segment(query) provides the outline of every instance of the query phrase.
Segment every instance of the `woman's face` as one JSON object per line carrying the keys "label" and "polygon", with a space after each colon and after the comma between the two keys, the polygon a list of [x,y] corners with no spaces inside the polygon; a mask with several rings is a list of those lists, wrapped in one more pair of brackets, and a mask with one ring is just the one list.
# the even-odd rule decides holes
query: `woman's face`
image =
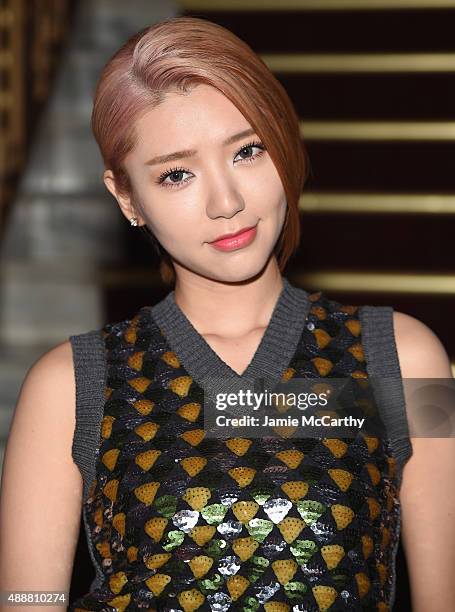
{"label": "woman's face", "polygon": [[[133,201],[116,196],[125,215],[129,220],[133,206],[140,226],[144,222],[172,257],[178,276],[182,268],[215,280],[232,282],[245,280],[260,272],[268,260],[279,236],[284,222],[287,203],[282,183],[270,156],[248,122],[234,105],[216,89],[206,85],[198,85],[188,94],[169,93],[162,104],[148,112],[136,123],[138,138],[137,147],[125,158],[125,167],[129,175],[134,195]],[[227,245],[228,250],[221,250],[210,243],[220,236],[252,227],[257,229],[250,233],[249,241]],[[108,170],[105,175],[106,186],[115,194],[112,176]]]}

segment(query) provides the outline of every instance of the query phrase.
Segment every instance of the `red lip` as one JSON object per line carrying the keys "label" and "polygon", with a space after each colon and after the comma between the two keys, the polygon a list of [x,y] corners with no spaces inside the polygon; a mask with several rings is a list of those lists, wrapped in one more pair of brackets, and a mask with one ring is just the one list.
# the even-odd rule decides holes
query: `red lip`
{"label": "red lip", "polygon": [[234,237],[247,231],[254,228],[256,226],[251,226],[243,228],[242,229],[234,233],[230,233],[224,234],[219,236],[210,243],[215,242],[228,238]]}
{"label": "red lip", "polygon": [[228,236],[209,243],[214,248],[220,251],[227,252],[235,251],[249,246],[255,239],[257,231],[257,225],[252,227]]}

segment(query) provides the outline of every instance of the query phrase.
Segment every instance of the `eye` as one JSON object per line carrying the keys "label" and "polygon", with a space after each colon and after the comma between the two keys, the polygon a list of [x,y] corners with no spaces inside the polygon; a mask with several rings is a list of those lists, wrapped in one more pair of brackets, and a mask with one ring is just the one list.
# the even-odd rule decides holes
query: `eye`
{"label": "eye", "polygon": [[[156,182],[166,187],[174,188],[179,186],[184,183],[188,181],[191,177],[182,180],[182,174],[192,174],[188,169],[176,167],[161,174],[158,178]],[[169,183],[166,179],[170,179]]]}
{"label": "eye", "polygon": [[[255,159],[263,155],[266,149],[264,145],[259,141],[254,141],[256,142],[251,142],[245,145],[238,151],[236,156],[246,154],[246,157],[242,157],[241,161],[246,161],[251,162]],[[253,148],[259,149],[259,152],[255,154],[250,154]]]}

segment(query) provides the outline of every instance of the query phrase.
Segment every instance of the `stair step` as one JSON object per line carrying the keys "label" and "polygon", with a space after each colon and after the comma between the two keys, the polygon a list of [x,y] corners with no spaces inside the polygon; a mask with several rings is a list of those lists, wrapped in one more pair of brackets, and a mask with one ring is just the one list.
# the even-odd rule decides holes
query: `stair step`
{"label": "stair step", "polygon": [[[206,6],[197,12],[227,28],[244,40],[258,53],[293,53],[346,52],[359,53],[427,51],[432,52],[453,51],[453,21],[455,13],[455,2],[451,2],[445,10],[441,9],[434,3],[434,10],[393,10],[399,7],[399,0],[379,0],[375,3],[370,0],[363,1],[365,6],[373,4],[384,10],[352,11],[342,10],[334,11],[316,10],[304,11],[305,0],[295,4],[294,10],[286,10],[286,0],[274,1],[274,10],[264,10],[264,0],[241,0],[241,7],[228,0],[225,10],[217,10],[218,0],[208,0]],[[312,9],[323,8],[325,0],[314,0]],[[333,0],[341,8],[349,3],[345,0]],[[197,11],[186,10],[187,15]],[[428,0],[428,9],[433,1]]]}
{"label": "stair step", "polygon": [[293,11],[322,11],[330,13],[337,13],[341,11],[358,11],[362,12],[375,11],[426,10],[432,10],[454,8],[455,4],[454,0],[181,0],[180,4],[185,11],[224,12],[232,11],[247,12],[254,11],[260,14],[262,12]]}
{"label": "stair step", "polygon": [[[51,263],[45,261],[38,263],[9,261],[3,263],[1,267],[3,288],[0,303],[0,344],[27,346],[48,346],[65,341],[71,335],[99,327],[102,322],[102,292],[94,270],[87,265],[75,266]],[[34,308],[29,308],[32,299]]]}
{"label": "stair step", "polygon": [[366,191],[384,191],[385,187],[388,191],[407,192],[412,185],[412,191],[431,192],[455,192],[455,174],[453,170],[453,144],[444,142],[433,143],[429,142],[416,143],[396,142],[325,142],[308,141],[307,147],[313,172],[307,183],[307,189],[315,190]]}
{"label": "stair step", "polygon": [[399,222],[404,222],[405,218],[398,218],[399,215],[425,215],[435,216],[437,225],[441,223],[437,215],[455,215],[455,194],[431,193],[419,193],[409,192],[405,193],[381,192],[346,192],[312,191],[305,190],[300,199],[299,204],[302,214],[308,218],[308,213],[315,214],[329,214],[333,215],[352,214],[361,215],[363,223],[368,220],[363,218],[366,215],[390,215],[397,216]]}
{"label": "stair step", "polygon": [[347,120],[396,120],[401,118],[411,121],[434,120],[454,120],[453,96],[447,94],[455,89],[455,73],[427,74],[359,74],[288,74],[276,75],[293,101],[297,111],[302,120],[322,120],[326,119]]}
{"label": "stair step", "polygon": [[364,121],[348,121],[324,120],[316,121],[306,120],[301,123],[301,133],[307,140],[352,141],[362,141],[407,142],[455,142],[455,121],[380,121],[376,120]]}
{"label": "stair step", "polygon": [[[96,265],[121,260],[123,251],[122,231],[128,224],[115,203],[107,200],[105,194],[97,195],[93,193],[73,194],[56,193],[51,191],[46,193],[35,192],[18,198],[11,213],[11,224],[0,245],[1,257],[1,268],[15,262],[26,262],[29,266],[32,260],[36,270],[43,278],[52,278],[54,269],[59,279],[87,279],[96,275]],[[42,175],[38,181],[42,188],[46,189],[46,179]]]}

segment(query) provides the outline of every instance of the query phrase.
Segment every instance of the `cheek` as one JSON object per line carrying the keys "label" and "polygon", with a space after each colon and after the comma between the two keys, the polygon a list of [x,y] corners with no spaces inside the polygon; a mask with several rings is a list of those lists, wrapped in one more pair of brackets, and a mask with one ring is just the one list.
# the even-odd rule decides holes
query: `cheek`
{"label": "cheek", "polygon": [[286,194],[280,180],[269,181],[267,190],[263,202],[267,203],[266,210],[281,221],[283,220],[286,213],[287,205]]}
{"label": "cheek", "polygon": [[182,205],[177,209],[166,205],[166,201],[162,200],[161,202],[145,203],[144,218],[146,224],[156,237],[168,251],[180,250],[184,245],[188,243],[188,230],[198,225],[191,207]]}
{"label": "cheek", "polygon": [[282,208],[286,208],[286,195],[279,175],[274,165],[270,159],[269,163],[264,166],[264,171],[259,174],[258,179],[255,185],[256,194],[260,197],[262,205],[266,207],[271,212],[281,212]]}
{"label": "cheek", "polygon": [[136,202],[146,225],[151,232],[159,239],[166,231],[167,226],[169,222],[164,207],[157,204],[158,203],[147,194],[141,192]]}

